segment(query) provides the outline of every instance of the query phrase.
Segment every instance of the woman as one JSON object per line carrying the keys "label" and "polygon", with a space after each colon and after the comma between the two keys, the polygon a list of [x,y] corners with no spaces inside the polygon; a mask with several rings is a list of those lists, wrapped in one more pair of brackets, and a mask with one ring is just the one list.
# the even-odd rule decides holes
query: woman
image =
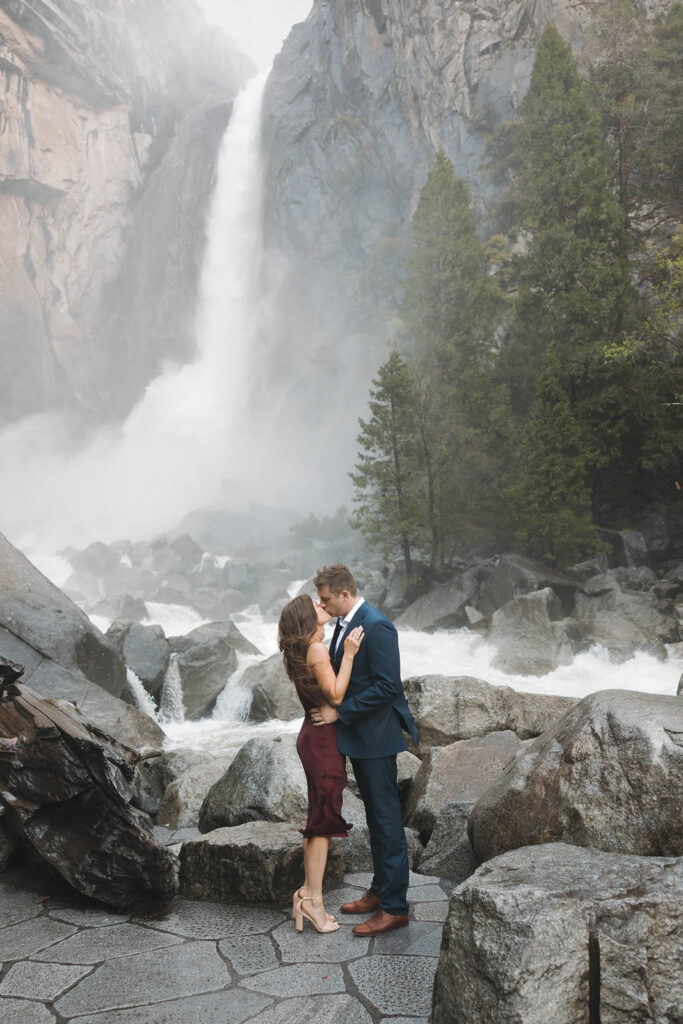
{"label": "woman", "polygon": [[310,720],[310,709],[325,704],[336,706],[341,704],[349,683],[353,661],[363,638],[362,626],[352,630],[344,640],[344,653],[338,675],[334,672],[327,649],[322,642],[324,626],[331,617],[306,594],[293,599],[284,608],[279,619],[278,640],[287,673],[295,686],[305,712],[305,717],[297,742],[297,750],[305,770],[308,786],[308,814],[303,842],[305,877],[304,885],[293,895],[293,913],[297,930],[302,931],[305,916],[319,932],[335,931],[340,926],[325,911],[322,895],[322,885],[330,840],[332,836],[347,836],[351,826],[342,817],[342,794],[347,781],[344,758],[337,749],[336,723],[317,727]]}

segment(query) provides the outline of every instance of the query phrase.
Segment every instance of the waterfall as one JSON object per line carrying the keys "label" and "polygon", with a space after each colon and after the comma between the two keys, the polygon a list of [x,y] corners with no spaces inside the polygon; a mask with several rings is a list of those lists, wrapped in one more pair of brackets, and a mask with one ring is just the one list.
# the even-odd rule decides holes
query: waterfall
{"label": "waterfall", "polygon": [[137,707],[142,711],[151,717],[156,719],[157,709],[153,698],[145,688],[142,682],[135,672],[131,669],[127,667],[127,679],[128,685],[135,699]]}
{"label": "waterfall", "polygon": [[172,654],[165,676],[161,693],[158,719],[160,724],[181,723],[185,722],[185,711],[183,699],[182,683],[177,662],[177,654]]}
{"label": "waterfall", "polygon": [[264,305],[260,295],[263,252],[263,173],[261,147],[261,108],[266,72],[251,80],[236,99],[220,152],[214,195],[207,221],[207,243],[202,273],[197,320],[197,357],[186,366],[171,365],[149,384],[144,395],[122,426],[105,428],[76,452],[69,451],[68,430],[60,420],[44,415],[15,424],[3,431],[0,449],[0,473],[14,483],[5,496],[4,515],[16,543],[31,550],[46,550],[77,539],[79,546],[91,540],[109,540],[123,536],[146,536],[173,526],[190,508],[225,504],[221,499],[234,498],[240,490],[242,475],[259,478],[265,475],[245,446],[251,375],[256,357],[254,340]]}

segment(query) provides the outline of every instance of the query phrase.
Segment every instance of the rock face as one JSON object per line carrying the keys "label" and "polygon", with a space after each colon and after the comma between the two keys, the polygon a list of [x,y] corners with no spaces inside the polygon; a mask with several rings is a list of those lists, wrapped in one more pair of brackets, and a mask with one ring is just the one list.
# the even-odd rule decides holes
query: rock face
{"label": "rock face", "polygon": [[248,821],[261,820],[285,822],[296,822],[302,827],[306,820],[308,797],[305,775],[296,751],[296,735],[285,735],[272,740],[255,738],[247,742],[239,751],[226,773],[211,788],[201,808],[199,823],[200,830],[206,832],[225,826],[235,826]]}
{"label": "rock face", "polygon": [[0,533],[0,646],[3,634],[9,634],[32,650],[26,663],[14,653],[4,655],[25,664],[27,683],[32,672],[45,657],[69,670],[81,674],[117,697],[122,691],[126,680],[125,666],[116,651],[82,611],[32,565],[30,561]]}
{"label": "rock face", "polygon": [[502,1020],[526,1024],[592,1024],[631,1024],[635,1021],[678,1022],[683,998],[679,947],[683,918],[683,862],[672,859],[622,856],[557,844],[521,849],[488,863],[452,893],[433,994],[433,1024],[493,1024]]}
{"label": "rock face", "polygon": [[[208,28],[195,1],[143,0],[132,7],[121,0],[54,0],[50,3],[30,0],[21,4],[3,4],[0,13],[0,54],[4,71],[1,99],[3,128],[0,138],[0,316],[3,326],[0,355],[5,370],[0,385],[2,416],[6,420],[61,404],[81,409],[119,411],[129,408],[165,358],[187,358],[193,350],[192,327],[205,210],[219,142],[230,113],[230,102],[247,71],[246,63],[219,31]],[[163,211],[170,201],[178,215],[168,219]]]}
{"label": "rock face", "polygon": [[522,693],[505,686],[494,686],[482,680],[470,677],[422,676],[409,679],[403,683],[406,696],[420,732],[419,753],[425,753],[431,746],[443,746],[453,742],[500,731],[511,730],[524,740],[539,735],[577,702],[571,698],[551,695]]}
{"label": "rock face", "polygon": [[614,690],[589,695],[528,746],[471,809],[468,826],[473,849],[482,861],[512,849],[529,845],[559,841],[615,852],[652,856],[679,856],[683,854],[683,711],[680,698]]}
{"label": "rock face", "polygon": [[[479,168],[490,128],[517,116],[529,81],[536,43],[549,22],[574,44],[581,43],[589,5],[552,0],[494,0],[486,5],[446,0],[366,0],[351,5],[345,0],[316,0],[307,21],[293,29],[273,67],[263,103],[271,236],[291,258],[291,273],[283,288],[283,336],[288,339],[286,359],[292,361],[291,338],[301,338],[304,346],[315,336],[317,349],[331,357],[316,366],[318,385],[324,362],[329,366],[330,388],[324,386],[330,415],[341,415],[353,431],[363,401],[354,406],[360,380],[369,382],[385,355],[408,228],[421,189],[440,146],[454,162],[456,173],[485,188]],[[273,380],[290,381],[284,352],[272,356]],[[343,340],[345,356],[341,366],[333,357],[333,345]],[[296,392],[307,398],[310,384],[304,379]]]}

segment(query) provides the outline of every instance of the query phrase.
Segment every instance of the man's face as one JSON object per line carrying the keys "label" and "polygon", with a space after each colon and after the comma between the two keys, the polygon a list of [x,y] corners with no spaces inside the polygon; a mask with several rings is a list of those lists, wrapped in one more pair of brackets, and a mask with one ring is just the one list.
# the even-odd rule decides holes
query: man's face
{"label": "man's face", "polygon": [[352,607],[355,601],[351,596],[348,590],[343,590],[338,595],[331,592],[328,585],[324,585],[317,588],[318,596],[321,607],[331,616],[344,616],[348,610]]}

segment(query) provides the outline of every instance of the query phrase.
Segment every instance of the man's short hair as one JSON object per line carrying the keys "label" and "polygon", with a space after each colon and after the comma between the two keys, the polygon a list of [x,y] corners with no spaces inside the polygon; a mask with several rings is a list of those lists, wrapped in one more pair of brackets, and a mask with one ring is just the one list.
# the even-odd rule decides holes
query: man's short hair
{"label": "man's short hair", "polygon": [[328,586],[331,593],[338,596],[344,590],[348,591],[352,596],[356,596],[357,592],[357,585],[354,577],[347,567],[340,563],[329,566],[325,566],[317,571],[313,579],[314,587]]}

